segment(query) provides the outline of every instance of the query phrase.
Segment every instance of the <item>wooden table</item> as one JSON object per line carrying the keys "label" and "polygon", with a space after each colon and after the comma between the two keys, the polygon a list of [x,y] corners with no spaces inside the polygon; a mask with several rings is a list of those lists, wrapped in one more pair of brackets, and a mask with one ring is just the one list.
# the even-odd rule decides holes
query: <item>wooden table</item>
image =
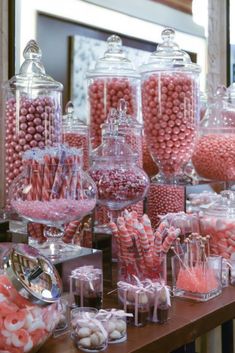
{"label": "wooden table", "polygon": [[[230,287],[224,289],[222,295],[204,303],[199,303],[187,301],[177,298],[172,299],[172,306],[170,314],[170,320],[163,325],[151,324],[141,328],[133,327],[128,327],[128,337],[127,341],[119,344],[109,345],[105,353],[156,353],[168,353],[184,345],[193,341],[198,337],[227,321],[232,320],[235,316],[235,287]],[[74,346],[68,334],[55,339],[51,339],[40,349],[39,353],[76,353],[79,351]]]}

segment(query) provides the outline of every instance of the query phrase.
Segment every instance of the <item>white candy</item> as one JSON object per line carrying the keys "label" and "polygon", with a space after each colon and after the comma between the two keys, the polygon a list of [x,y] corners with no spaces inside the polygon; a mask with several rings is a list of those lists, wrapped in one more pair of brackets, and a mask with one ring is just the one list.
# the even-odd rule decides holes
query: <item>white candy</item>
{"label": "white candy", "polygon": [[122,336],[120,332],[116,330],[115,330],[109,334],[109,338],[112,339],[117,340],[115,339],[120,339]]}
{"label": "white candy", "polygon": [[89,322],[87,325],[87,327],[91,329],[92,331],[96,331],[97,329],[96,323],[95,325],[93,322]]}
{"label": "white candy", "polygon": [[99,344],[101,345],[105,342],[105,338],[103,334],[99,331],[97,331],[96,334],[99,338]]}
{"label": "white candy", "polygon": [[81,338],[87,337],[91,335],[91,329],[87,327],[84,327],[80,328],[77,332],[78,336]]}
{"label": "white candy", "polygon": [[117,320],[115,327],[116,330],[122,333],[126,332],[126,328],[127,326],[125,321],[123,320]]}
{"label": "white candy", "polygon": [[148,302],[148,298],[146,294],[144,293],[140,293],[139,296],[139,304],[147,304]]}
{"label": "white candy", "polygon": [[84,347],[87,348],[91,347],[91,341],[90,337],[84,337],[86,338],[82,338],[79,340],[79,344]]}
{"label": "white candy", "polygon": [[114,322],[112,321],[108,321],[107,324],[106,329],[108,333],[109,333],[115,330],[115,326],[116,326]]}
{"label": "white candy", "polygon": [[95,333],[93,333],[90,337],[91,344],[94,348],[95,347],[99,346],[99,342],[100,342],[99,336]]}

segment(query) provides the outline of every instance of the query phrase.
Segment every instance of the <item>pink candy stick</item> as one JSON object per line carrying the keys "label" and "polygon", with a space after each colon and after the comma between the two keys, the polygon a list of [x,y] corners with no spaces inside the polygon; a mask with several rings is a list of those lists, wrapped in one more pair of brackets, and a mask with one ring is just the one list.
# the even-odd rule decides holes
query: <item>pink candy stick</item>
{"label": "pink candy stick", "polygon": [[173,243],[177,237],[178,235],[178,231],[175,229],[171,227],[169,230],[169,232],[164,241],[162,245],[162,251],[166,253],[168,252]]}
{"label": "pink candy stick", "polygon": [[154,247],[154,253],[157,253],[155,254],[160,255],[162,251],[162,236],[160,232],[158,231],[157,230],[154,234],[155,238]]}
{"label": "pink candy stick", "polygon": [[138,234],[140,241],[140,243],[146,266],[152,267],[153,265],[153,260],[151,250],[149,245],[148,238],[145,231],[143,226],[140,222],[136,221],[134,221],[134,227]]}
{"label": "pink candy stick", "polygon": [[141,222],[143,225],[145,231],[147,235],[150,246],[150,249],[152,249],[154,245],[154,236],[153,231],[149,217],[145,214],[142,217]]}

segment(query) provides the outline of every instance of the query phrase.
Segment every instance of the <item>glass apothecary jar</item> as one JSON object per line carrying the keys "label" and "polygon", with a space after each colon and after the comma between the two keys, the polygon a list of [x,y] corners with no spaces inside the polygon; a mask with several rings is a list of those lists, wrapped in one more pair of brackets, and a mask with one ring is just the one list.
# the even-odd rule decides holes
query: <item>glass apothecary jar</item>
{"label": "glass apothecary jar", "polygon": [[154,160],[157,164],[161,173],[169,178],[179,175],[182,168],[189,160],[193,152],[195,146],[198,128],[199,114],[199,76],[200,70],[199,66],[191,62],[189,55],[185,52],[181,50],[174,40],[175,34],[173,29],[168,28],[163,30],[162,35],[162,43],[159,44],[156,51],[152,53],[147,64],[140,66],[141,80],[142,110],[144,122],[145,134],[148,141],[150,151]]}
{"label": "glass apothecary jar", "polygon": [[[42,54],[40,49],[35,41],[29,41],[24,50],[24,61],[20,68],[19,73],[4,84],[4,92],[5,98],[4,103],[5,125],[6,129],[5,138],[5,189],[7,198],[10,185],[14,178],[20,174],[23,168],[22,163],[22,156],[23,152],[34,147],[42,148],[46,146],[50,146],[62,141],[62,125],[61,96],[63,87],[61,83],[57,82],[46,74],[41,58]],[[6,200],[7,205],[10,200]]]}
{"label": "glass apothecary jar", "polygon": [[235,146],[235,105],[229,102],[229,95],[225,86],[218,86],[216,93],[208,107],[205,116],[200,125],[200,136],[193,154],[192,161],[196,171],[201,177],[208,179],[224,181],[235,181],[235,156],[234,152]]}
{"label": "glass apothecary jar", "polygon": [[42,256],[37,249],[31,247],[25,244],[19,244],[15,245],[9,244],[1,245],[1,250],[4,255],[1,259],[0,288],[1,303],[0,308],[1,323],[0,334],[0,351],[33,353],[37,352],[40,348],[52,334],[58,323],[60,318],[60,314],[58,304],[62,291],[62,284],[58,274],[55,268],[46,257]]}
{"label": "glass apothecary jar", "polygon": [[109,112],[110,108],[117,108],[120,98],[124,98],[128,103],[127,113],[133,117],[139,119],[140,81],[140,76],[134,68],[132,62],[127,57],[122,46],[122,41],[120,37],[116,35],[112,35],[107,40],[107,50],[104,54],[104,57],[99,59],[96,64],[95,69],[90,71],[87,74],[88,86],[88,93],[89,115],[92,147],[95,148],[101,144],[101,125],[105,120]]}
{"label": "glass apothecary jar", "polygon": [[219,255],[228,260],[235,251],[235,243],[234,239],[235,225],[235,192],[227,190],[221,193],[222,197],[217,199],[214,203],[200,207],[201,212],[200,223],[200,233],[203,235],[210,235],[210,252],[215,255]]}
{"label": "glass apothecary jar", "polygon": [[90,138],[89,127],[75,115],[73,103],[69,101],[66,106],[65,110],[65,114],[63,117],[63,143],[67,144],[70,147],[74,147],[82,150],[83,158],[83,169],[86,170],[89,168],[90,143]]}

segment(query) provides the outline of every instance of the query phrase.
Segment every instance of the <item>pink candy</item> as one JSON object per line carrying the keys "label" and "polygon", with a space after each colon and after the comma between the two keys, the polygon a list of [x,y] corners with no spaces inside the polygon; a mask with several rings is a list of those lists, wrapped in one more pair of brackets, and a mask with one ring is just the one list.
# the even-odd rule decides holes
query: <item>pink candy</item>
{"label": "pink candy", "polygon": [[184,211],[185,207],[185,190],[183,186],[177,185],[166,185],[162,184],[152,183],[150,186],[147,198],[147,213],[151,221],[152,226],[155,230],[160,220],[160,215],[164,215],[168,213],[174,213]]}
{"label": "pink candy", "polygon": [[6,185],[6,194],[8,193],[10,185],[14,178],[19,175],[22,170],[22,156],[23,152],[34,147],[42,148],[46,145],[51,145],[54,143],[59,141],[61,132],[60,111],[54,100],[49,97],[40,97],[42,98],[30,99],[22,98],[19,103],[19,111],[16,111],[17,107],[15,99],[9,99],[6,103],[6,107],[5,111],[6,117],[6,129],[5,146],[6,150],[5,163]]}
{"label": "pink candy", "polygon": [[47,201],[12,201],[12,205],[16,210],[20,214],[24,217],[32,221],[40,222],[48,220],[48,223],[58,223],[65,224],[76,219],[81,219],[92,210],[95,206],[95,200],[81,200],[59,199]]}
{"label": "pink candy", "polygon": [[93,148],[97,147],[101,142],[101,131],[100,126],[105,121],[110,108],[117,108],[120,98],[124,98],[128,105],[127,114],[134,116],[136,115],[137,107],[137,87],[130,79],[126,78],[101,78],[93,81],[90,85],[88,91],[90,107],[90,124],[92,144]]}
{"label": "pink candy", "polygon": [[[101,170],[94,170],[90,172],[91,176],[95,182],[98,190],[98,200],[104,204],[113,202],[124,203],[124,207],[126,207],[130,201],[135,200],[137,201],[143,198],[146,187],[146,180],[143,179],[143,174],[139,175],[134,171],[129,170],[119,168],[121,169]],[[127,205],[125,205],[126,201]]]}
{"label": "pink candy", "polygon": [[209,134],[201,137],[198,142],[192,158],[193,163],[196,170],[199,175],[205,178],[210,179],[229,181],[235,180],[235,137],[231,135],[222,134],[222,133],[220,134]]}
{"label": "pink candy", "polygon": [[83,150],[83,169],[86,170],[89,168],[89,139],[88,135],[77,133],[79,132],[74,132],[76,133],[64,133],[63,135],[63,139],[64,143],[66,143],[71,147],[73,147],[78,148]]}
{"label": "pink candy", "polygon": [[142,84],[142,105],[146,137],[152,154],[160,169],[166,174],[177,174],[185,163],[190,159],[195,145],[197,129],[196,100],[196,82],[189,76],[183,73],[165,74],[162,73],[158,76],[155,74],[148,77]]}
{"label": "pink candy", "polygon": [[211,217],[202,217],[200,220],[200,227],[202,235],[210,235],[210,249],[212,254],[220,255],[228,260],[234,252],[235,254],[235,223],[227,219],[223,219],[215,217]]}
{"label": "pink candy", "polygon": [[158,168],[151,155],[149,149],[148,145],[146,141],[146,137],[144,135],[143,140],[143,168],[144,170],[150,177],[156,175],[158,172]]}

